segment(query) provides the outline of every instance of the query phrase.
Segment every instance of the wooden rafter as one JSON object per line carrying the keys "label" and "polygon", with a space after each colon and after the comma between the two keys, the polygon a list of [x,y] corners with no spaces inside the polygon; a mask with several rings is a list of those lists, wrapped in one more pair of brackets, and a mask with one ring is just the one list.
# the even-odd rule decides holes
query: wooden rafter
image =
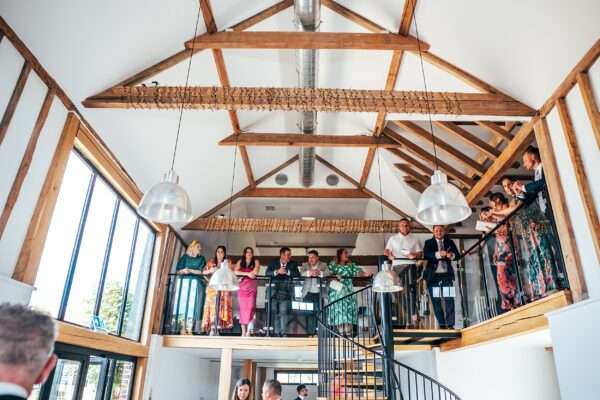
{"label": "wooden rafter", "polygon": [[25,61],[21,70],[19,76],[4,112],[1,120],[0,121],[0,144],[2,144],[7,132],[13,116],[24,89],[28,77],[32,68],[29,62]]}
{"label": "wooden rafter", "polygon": [[[181,62],[189,58],[190,54],[190,50],[184,49],[152,65],[120,82],[114,86],[131,86],[139,84],[151,78],[161,72],[176,65]],[[229,30],[240,31],[245,30],[284,10],[293,5],[293,0],[283,0],[236,24],[228,28]],[[196,49],[192,52],[195,54],[205,49]],[[209,35],[207,33],[203,35]]]}
{"label": "wooden rafter", "polygon": [[[397,50],[393,52],[385,84],[385,90],[394,90],[399,72],[404,50]],[[404,5],[398,34],[407,35],[409,31],[416,6],[416,0],[406,0]],[[360,182],[361,187],[365,187],[373,164],[375,153],[375,149],[370,149],[367,154]],[[374,136],[380,136],[385,125],[386,111],[379,111],[377,115],[373,133]]]}
{"label": "wooden rafter", "polygon": [[433,169],[423,163],[410,155],[397,149],[390,149],[389,151],[396,156],[402,159],[407,163],[413,167],[421,171],[424,175],[430,176],[434,173]]}
{"label": "wooden rafter", "polygon": [[[257,31],[227,31],[218,32],[208,35],[201,35],[185,44],[187,48],[203,48],[222,49],[226,48],[243,49],[336,49],[359,50],[417,50],[418,44],[415,38],[409,36],[386,33],[361,33],[339,32],[312,32],[278,31],[265,32]],[[421,42],[421,49],[428,49],[429,45]]]}
{"label": "wooden rafter", "polygon": [[405,178],[411,178],[424,185],[427,186],[430,184],[430,179],[426,176],[419,173],[413,169],[411,165],[402,163],[395,163],[394,166],[406,175]]}
{"label": "wooden rafter", "polygon": [[425,114],[429,111],[434,114],[530,116],[534,113],[528,108],[517,102],[495,94],[436,92],[429,92],[427,102],[425,92],[345,89],[273,88],[243,87],[137,87],[116,87],[99,95],[87,99],[83,102],[84,106],[91,108],[150,108],[169,109],[182,107],[212,110],[305,111],[330,112],[375,112],[418,113]]}
{"label": "wooden rafter", "polygon": [[[383,133],[391,139],[400,144],[405,151],[416,155],[422,159],[431,163],[436,163],[433,155],[417,145],[390,129],[386,127]],[[451,177],[471,187],[475,185],[475,181],[445,162],[439,159],[438,158],[437,163],[440,170],[444,172]]]}
{"label": "wooden rafter", "polygon": [[293,219],[263,218],[199,218],[185,226],[183,230],[197,230],[213,232],[268,232],[291,233],[328,233],[333,234],[352,233],[356,234],[361,233],[397,233],[398,220],[374,220],[352,219],[317,219],[313,220]]}
{"label": "wooden rafter", "polygon": [[366,198],[370,197],[360,190],[356,189],[321,188],[285,188],[257,188],[251,189],[243,193],[242,197],[269,198],[335,198],[339,199],[350,198]]}
{"label": "wooden rafter", "polygon": [[509,141],[513,139],[513,137],[511,133],[504,129],[494,122],[488,121],[476,121],[477,124],[491,133],[496,136],[505,140]]}
{"label": "wooden rafter", "polygon": [[468,203],[472,205],[476,203],[479,199],[487,193],[491,187],[495,185],[505,170],[509,168],[522,151],[530,144],[533,138],[533,127],[535,123],[539,118],[535,117],[521,127],[513,139],[502,153],[487,170],[486,172],[466,196]]}
{"label": "wooden rafter", "polygon": [[577,76],[577,81],[581,94],[584,105],[586,109],[598,147],[600,148],[600,113],[596,99],[594,95],[588,73],[586,72],[580,72]]}
{"label": "wooden rafter", "polygon": [[[225,88],[230,88],[230,83],[222,51],[219,49],[212,49],[213,55],[221,86]],[[210,0],[199,0],[199,5],[201,9],[207,32],[212,36],[217,30],[216,24],[210,3]],[[247,150],[244,146],[240,146],[240,153],[249,186],[254,187],[257,185],[256,184]],[[237,114],[233,109],[228,111],[232,128],[235,134],[240,134],[240,126]],[[195,43],[191,48],[192,52],[196,49]]]}
{"label": "wooden rafter", "polygon": [[436,147],[437,147],[445,152],[464,166],[472,168],[481,174],[486,170],[483,166],[475,161],[440,138],[434,138],[432,134],[415,123],[410,121],[393,121],[392,124],[410,132],[422,139],[433,144],[435,140]]}
{"label": "wooden rafter", "polygon": [[[434,121],[434,124],[463,142],[477,149],[491,159],[496,159],[500,155],[500,151],[493,146],[452,122],[442,121]],[[482,164],[481,160],[476,160],[477,164]]]}
{"label": "wooden rafter", "polygon": [[274,133],[242,133],[237,135],[233,134],[218,142],[220,146],[234,146],[238,145],[251,146],[290,147],[298,147],[302,146],[317,147],[370,147],[393,148],[399,146],[387,138],[376,138],[371,136],[361,135],[334,135],[312,134]]}

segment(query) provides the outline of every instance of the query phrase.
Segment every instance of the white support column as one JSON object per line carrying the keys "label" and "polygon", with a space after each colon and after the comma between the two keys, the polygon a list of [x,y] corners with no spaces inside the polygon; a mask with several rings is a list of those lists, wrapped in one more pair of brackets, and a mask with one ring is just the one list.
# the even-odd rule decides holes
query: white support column
{"label": "white support column", "polygon": [[221,352],[220,370],[219,379],[218,400],[229,400],[231,380],[231,375],[233,350],[230,348],[223,348]]}

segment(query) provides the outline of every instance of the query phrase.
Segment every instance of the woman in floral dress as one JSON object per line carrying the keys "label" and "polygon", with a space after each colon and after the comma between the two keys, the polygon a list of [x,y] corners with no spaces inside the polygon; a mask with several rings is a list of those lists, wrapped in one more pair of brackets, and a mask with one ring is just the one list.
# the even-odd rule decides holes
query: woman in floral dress
{"label": "woman in floral dress", "polygon": [[[212,336],[217,334],[217,330],[230,329],[233,327],[233,317],[232,296],[231,292],[225,291],[218,292],[215,288],[207,287],[206,292],[202,324],[202,330]],[[211,275],[221,267],[223,261],[227,260],[226,249],[224,246],[218,246],[215,253],[215,257],[209,260],[204,270],[205,275]],[[215,325],[215,318],[217,303],[217,294],[219,297],[219,306],[218,325]],[[229,268],[230,262],[225,264]]]}
{"label": "woman in floral dress", "polygon": [[355,297],[351,296],[343,298],[353,293],[353,285],[352,278],[359,276],[368,276],[369,274],[364,273],[361,268],[354,263],[350,261],[347,249],[338,249],[336,255],[336,260],[331,262],[329,268],[332,275],[336,275],[338,284],[330,285],[328,293],[330,305],[335,302],[329,309],[328,320],[329,324],[337,326],[339,333],[348,336],[352,336],[353,330],[353,326],[357,324],[358,320],[358,305]]}

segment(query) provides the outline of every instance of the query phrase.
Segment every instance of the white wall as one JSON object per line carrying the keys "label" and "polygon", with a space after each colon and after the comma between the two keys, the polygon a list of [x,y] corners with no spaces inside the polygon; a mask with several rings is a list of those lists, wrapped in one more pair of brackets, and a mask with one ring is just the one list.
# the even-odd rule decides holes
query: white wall
{"label": "white wall", "polygon": [[[29,170],[0,241],[0,276],[11,277],[31,218],[66,118],[67,112],[62,103],[55,97],[38,141]],[[11,187],[22,159],[47,90],[41,79],[32,71],[29,76],[6,135],[0,147],[0,210],[4,208]],[[3,114],[13,90],[24,60],[7,39],[0,41],[0,112],[1,116]]]}
{"label": "white wall", "polygon": [[151,345],[143,397],[144,400],[169,400],[173,399],[184,400],[216,400],[218,392],[218,383],[219,367],[218,363],[211,363],[209,359],[204,359],[187,351],[162,347],[162,336],[153,335]]}
{"label": "white wall", "polygon": [[437,352],[437,369],[439,381],[448,387],[460,396],[462,400],[497,400],[516,399],[539,400],[559,400],[560,398],[552,352],[545,350],[543,343],[536,339],[531,344],[527,337],[517,337],[494,343],[471,348],[446,352]]}
{"label": "white wall", "polygon": [[600,399],[600,377],[598,363],[600,359],[600,344],[598,340],[598,333],[600,329],[600,298],[578,303],[567,308],[550,313],[548,317],[550,324],[555,359],[562,400]]}

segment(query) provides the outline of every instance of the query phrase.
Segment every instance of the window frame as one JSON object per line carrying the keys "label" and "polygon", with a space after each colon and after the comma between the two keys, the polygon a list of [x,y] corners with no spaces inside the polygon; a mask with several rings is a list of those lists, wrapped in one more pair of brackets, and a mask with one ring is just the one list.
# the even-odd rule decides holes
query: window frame
{"label": "window frame", "polygon": [[278,380],[277,379],[279,373],[284,373],[289,375],[296,374],[300,376],[300,382],[290,382],[282,383],[282,385],[295,385],[295,386],[303,384],[306,385],[318,385],[318,382],[309,383],[305,383],[301,382],[303,375],[310,375],[314,376],[314,375],[319,373],[318,369],[274,369],[274,379]]}
{"label": "window frame", "polygon": [[[113,206],[112,217],[103,257],[100,277],[96,289],[94,305],[92,315],[99,315],[106,282],[106,276],[109,264],[116,224],[121,207],[128,207],[136,216],[136,220],[130,249],[123,290],[122,304],[119,313],[118,327],[116,333],[108,332],[105,333],[128,341],[140,342],[143,334],[144,318],[142,318],[139,335],[134,339],[123,336],[123,330],[125,310],[128,298],[128,293],[140,224],[144,224],[152,234],[152,249],[156,248],[158,232],[153,225],[140,216],[124,195],[108,180],[89,158],[84,155],[76,146],[69,150],[69,157],[76,156],[89,168],[91,173],[79,221],[67,274],[62,293],[56,320],[87,328],[89,327],[65,320],[65,316],[78,260],[80,247],[84,233],[92,197],[97,180],[100,179],[112,192],[115,196],[115,202]],[[148,274],[145,283],[145,297],[141,311],[143,317],[146,313],[153,267],[155,260],[155,252],[153,251]]]}

